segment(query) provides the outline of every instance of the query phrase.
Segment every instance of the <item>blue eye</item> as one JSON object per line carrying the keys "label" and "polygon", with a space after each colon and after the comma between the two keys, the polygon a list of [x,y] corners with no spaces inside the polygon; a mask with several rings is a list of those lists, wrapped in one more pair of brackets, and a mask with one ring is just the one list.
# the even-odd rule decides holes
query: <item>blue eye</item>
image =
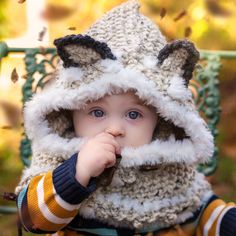
{"label": "blue eye", "polygon": [[104,112],[101,110],[97,109],[90,112],[94,117],[103,117],[104,116]]}
{"label": "blue eye", "polygon": [[128,117],[131,119],[136,119],[142,115],[138,112],[136,111],[131,111],[128,113]]}

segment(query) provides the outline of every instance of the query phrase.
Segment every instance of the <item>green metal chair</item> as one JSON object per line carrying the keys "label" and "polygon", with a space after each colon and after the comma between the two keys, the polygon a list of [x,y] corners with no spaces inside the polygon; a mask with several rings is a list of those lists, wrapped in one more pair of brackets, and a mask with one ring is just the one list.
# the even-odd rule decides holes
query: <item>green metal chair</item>
{"label": "green metal chair", "polygon": [[[201,59],[196,69],[194,78],[190,84],[194,99],[197,107],[207,122],[215,140],[218,134],[217,125],[219,121],[220,113],[220,95],[218,87],[219,83],[219,79],[218,78],[221,65],[221,58],[224,57],[229,58],[236,57],[233,53],[223,51],[213,52],[201,50]],[[23,105],[39,88],[43,88],[50,75],[55,69],[57,62],[56,48],[9,48],[6,43],[0,41],[0,60],[7,56],[10,53],[22,53],[25,55],[24,60],[27,74],[27,78],[22,88],[23,100],[22,98]],[[20,147],[20,158],[25,166],[30,166],[31,150],[31,145],[29,140],[25,134],[23,134]],[[205,165],[199,165],[199,171],[203,172],[206,176],[212,174],[215,170],[217,166],[218,152],[217,144],[216,146],[211,161]],[[15,207],[0,206],[0,213],[12,213],[16,212]],[[38,75],[36,80],[36,73]]]}

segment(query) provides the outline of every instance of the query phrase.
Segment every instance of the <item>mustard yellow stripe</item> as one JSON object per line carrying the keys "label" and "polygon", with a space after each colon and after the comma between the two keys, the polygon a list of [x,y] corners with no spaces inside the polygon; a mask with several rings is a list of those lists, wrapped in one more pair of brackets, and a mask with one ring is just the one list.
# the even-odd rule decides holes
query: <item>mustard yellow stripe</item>
{"label": "mustard yellow stripe", "polygon": [[[67,230],[59,231],[57,232],[57,236],[85,236],[85,234],[82,234],[75,231],[69,230],[65,229]],[[51,235],[46,235],[49,236],[53,236]]]}
{"label": "mustard yellow stripe", "polygon": [[228,203],[227,203],[223,209],[222,208],[221,212],[216,219],[213,224],[208,233],[209,236],[215,236],[216,234],[216,229],[218,221],[219,217],[220,219],[221,214],[226,208],[230,206],[234,206],[235,208],[235,204],[232,202]]}
{"label": "mustard yellow stripe", "polygon": [[226,204],[226,208],[227,207],[231,206],[236,207],[236,204],[234,202],[230,202]]}
{"label": "mustard yellow stripe", "polygon": [[45,176],[41,175],[33,178],[32,179],[30,182],[28,189],[27,197],[28,201],[28,208],[29,214],[31,218],[32,223],[34,224],[34,228],[39,229],[46,231],[56,231],[64,227],[66,225],[62,224],[55,224],[47,220],[43,215],[38,205],[37,188],[39,181]]}
{"label": "mustard yellow stripe", "polygon": [[48,172],[45,176],[44,183],[44,187],[43,185],[44,191],[44,201],[47,205],[48,209],[56,216],[62,218],[64,218],[75,217],[75,216],[78,212],[78,210],[75,210],[69,211],[65,209],[56,202],[54,193],[53,192],[52,172]]}
{"label": "mustard yellow stripe", "polygon": [[[208,205],[204,211],[203,215],[201,216],[200,221],[198,227],[200,227],[201,231],[203,231],[205,225],[209,219],[212,213],[218,206],[222,205],[226,205],[224,201],[220,199],[216,199],[218,200],[215,200]],[[200,235],[202,234],[198,235],[196,236],[202,236]]]}

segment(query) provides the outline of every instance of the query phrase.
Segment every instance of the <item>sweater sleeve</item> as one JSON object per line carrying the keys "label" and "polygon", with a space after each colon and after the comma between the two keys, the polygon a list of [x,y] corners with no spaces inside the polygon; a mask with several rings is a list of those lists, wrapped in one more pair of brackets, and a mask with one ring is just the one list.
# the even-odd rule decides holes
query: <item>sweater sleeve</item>
{"label": "sweater sleeve", "polygon": [[199,223],[197,227],[197,232],[196,236],[235,236],[236,234],[236,207],[235,203],[226,203],[222,200],[217,198],[218,199],[215,199],[207,205],[200,219]]}
{"label": "sweater sleeve", "polygon": [[78,214],[78,209],[81,202],[85,199],[95,190],[96,186],[92,179],[87,187],[82,186],[75,178],[76,169],[77,153],[71,157],[71,158],[60,165],[54,171],[50,171],[32,178],[28,186],[19,193],[17,200],[17,204],[21,221],[25,229],[34,233],[50,233],[55,232],[63,228],[72,221],[74,217]]}

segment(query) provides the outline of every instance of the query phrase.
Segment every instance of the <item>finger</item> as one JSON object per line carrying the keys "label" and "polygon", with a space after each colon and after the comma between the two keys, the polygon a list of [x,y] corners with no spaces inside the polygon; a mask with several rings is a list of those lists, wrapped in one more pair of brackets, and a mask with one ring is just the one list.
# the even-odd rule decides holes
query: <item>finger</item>
{"label": "finger", "polygon": [[99,136],[96,138],[96,142],[97,141],[102,144],[107,144],[111,145],[115,148],[115,152],[118,154],[120,154],[120,146],[118,142],[117,142],[113,136]]}
{"label": "finger", "polygon": [[100,134],[94,137],[96,138],[92,139],[99,142],[103,142],[108,143],[111,141],[109,140],[114,140],[114,137],[113,136],[108,134],[103,133],[101,134]]}
{"label": "finger", "polygon": [[115,149],[115,153],[118,154],[122,153],[121,152],[121,148],[118,142],[114,139],[109,141],[111,142],[111,143]]}
{"label": "finger", "polygon": [[114,145],[117,150],[117,152],[120,148],[119,144],[118,143],[115,139],[114,136],[111,135],[106,133],[103,133],[98,136],[96,136],[96,140],[99,140],[97,141],[105,143],[109,143],[113,145]]}
{"label": "finger", "polygon": [[115,146],[109,143],[102,143],[101,146],[104,151],[107,152],[114,154],[116,153],[116,151]]}
{"label": "finger", "polygon": [[106,137],[113,138],[115,137],[111,134],[103,131],[103,132],[100,133],[95,136],[96,137]]}
{"label": "finger", "polygon": [[103,134],[99,134],[99,135],[94,136],[96,137],[90,138],[89,142],[93,142],[94,144],[94,142],[99,143],[109,143],[112,138],[107,136]]}
{"label": "finger", "polygon": [[116,157],[113,153],[112,155],[108,156],[106,161],[105,168],[108,168],[114,166],[116,163]]}
{"label": "finger", "polygon": [[112,149],[113,152],[117,154],[120,154],[121,150],[120,146],[116,140],[109,140],[105,142],[102,142],[104,146],[105,144],[107,148],[108,147],[110,151],[110,148],[106,145],[109,145]]}
{"label": "finger", "polygon": [[112,164],[107,164],[105,167],[105,169],[113,167],[115,164],[111,163]]}
{"label": "finger", "polygon": [[115,153],[119,154],[121,153],[121,149],[119,144],[118,143],[115,139],[114,136],[108,133],[104,132],[101,133],[96,136],[96,139],[100,140],[98,141],[104,143],[108,143],[114,146],[115,148]]}

